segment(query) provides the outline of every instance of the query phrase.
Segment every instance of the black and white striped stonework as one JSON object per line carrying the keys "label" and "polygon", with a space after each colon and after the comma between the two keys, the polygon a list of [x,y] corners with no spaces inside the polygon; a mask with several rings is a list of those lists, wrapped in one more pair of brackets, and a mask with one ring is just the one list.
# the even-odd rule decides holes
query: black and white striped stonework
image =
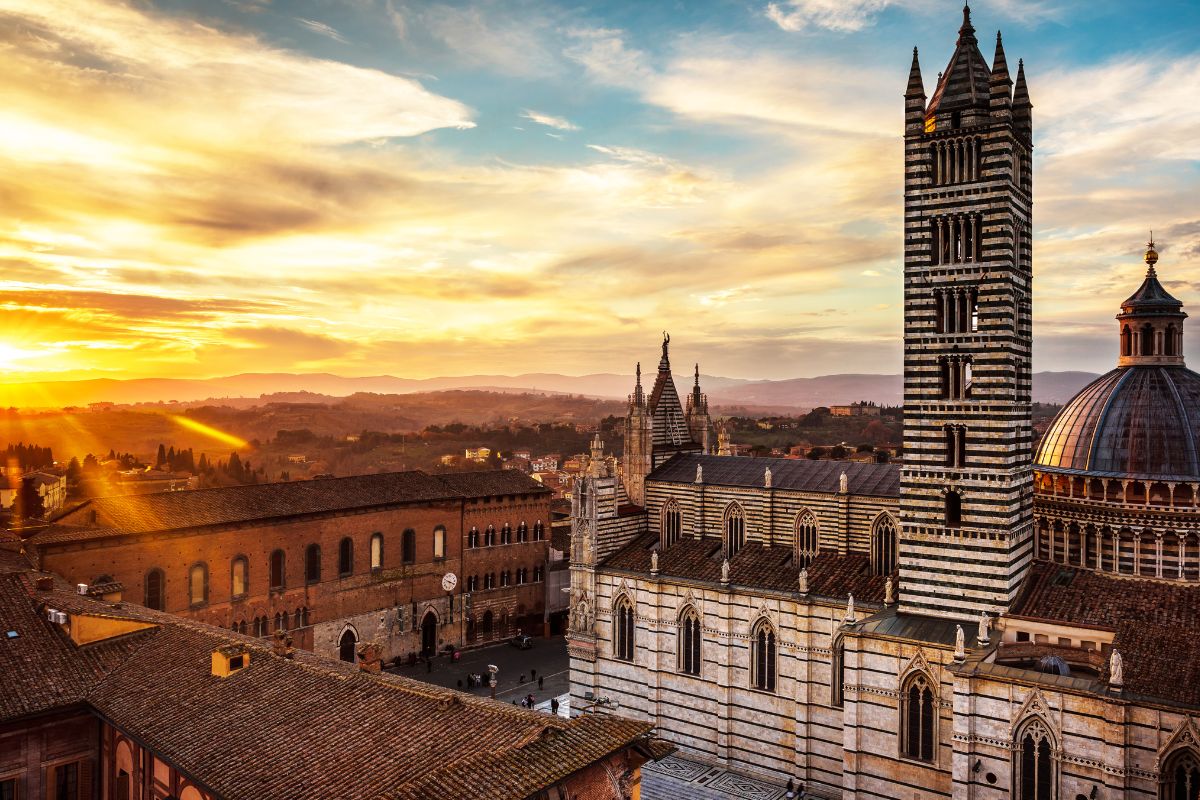
{"label": "black and white striped stonework", "polygon": [[992,69],[987,69],[968,21],[933,99],[927,107],[915,53],[906,100],[905,174],[904,461],[901,482],[900,582],[902,610],[967,618],[1005,610],[1014,597],[1031,558],[1032,533],[1031,410],[1031,144],[1023,73],[1019,78],[1020,102],[1015,103],[1000,42]]}

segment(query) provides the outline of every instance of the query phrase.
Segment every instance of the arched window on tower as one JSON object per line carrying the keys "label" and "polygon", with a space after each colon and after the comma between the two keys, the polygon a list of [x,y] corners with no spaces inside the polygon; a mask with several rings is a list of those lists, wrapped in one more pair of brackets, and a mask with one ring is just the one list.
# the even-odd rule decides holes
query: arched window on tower
{"label": "arched window on tower", "polygon": [[960,527],[962,523],[962,503],[960,494],[954,490],[948,490],[945,495],[945,526],[952,528]]}
{"label": "arched window on tower", "polygon": [[1057,782],[1053,740],[1048,728],[1041,719],[1035,717],[1020,728],[1014,742],[1013,776],[1014,800],[1057,800]]}
{"label": "arched window on tower", "polygon": [[679,617],[678,651],[677,656],[678,668],[681,673],[692,675],[699,675],[701,671],[701,628],[699,615],[694,607],[689,605],[684,610]]}
{"label": "arched window on tower", "polygon": [[1128,325],[1124,325],[1121,330],[1120,339],[1120,351],[1122,356],[1130,356],[1133,354],[1132,339],[1132,333]]}
{"label": "arched window on tower", "polygon": [[751,637],[751,686],[759,691],[774,692],[776,687],[776,636],[773,628],[768,620],[762,618],[754,627]]}
{"label": "arched window on tower", "polygon": [[819,532],[817,519],[811,511],[805,510],[797,514],[795,525],[795,541],[797,566],[801,568],[807,568],[819,552]]}
{"label": "arched window on tower", "polygon": [[1140,355],[1145,356],[1150,356],[1154,354],[1154,335],[1152,326],[1148,323],[1141,328],[1140,343]]}
{"label": "arched window on tower", "polygon": [[664,505],[661,516],[661,527],[660,540],[664,548],[669,547],[679,541],[682,527],[680,506],[673,498]]}
{"label": "arched window on tower", "polygon": [[901,752],[906,758],[930,762],[935,761],[935,738],[936,706],[932,680],[923,672],[912,674],[903,684],[901,694]]}
{"label": "arched window on tower", "polygon": [[1173,324],[1168,324],[1165,330],[1164,335],[1162,353],[1167,356],[1173,356],[1177,355],[1177,330]]}
{"label": "arched window on tower", "polygon": [[890,575],[895,572],[897,555],[897,532],[895,523],[889,515],[883,513],[876,518],[872,526],[871,551],[871,566],[873,575]]}
{"label": "arched window on tower", "polygon": [[1160,800],[1197,800],[1200,796],[1200,756],[1190,748],[1183,748],[1171,754],[1164,762],[1164,766],[1160,773],[1160,787],[1159,796]]}
{"label": "arched window on tower", "polygon": [[614,657],[621,660],[632,661],[634,652],[634,611],[632,605],[627,597],[621,596],[614,609],[613,617],[614,635]]}
{"label": "arched window on tower", "polygon": [[724,546],[726,559],[733,559],[745,544],[745,514],[741,505],[735,502],[729,505],[725,511],[725,539]]}

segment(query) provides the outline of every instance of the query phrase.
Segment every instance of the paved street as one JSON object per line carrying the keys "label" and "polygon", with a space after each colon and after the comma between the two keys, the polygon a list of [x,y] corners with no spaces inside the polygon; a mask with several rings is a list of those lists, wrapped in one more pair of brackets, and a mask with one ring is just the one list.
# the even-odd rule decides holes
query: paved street
{"label": "paved street", "polygon": [[[569,694],[568,659],[565,639],[560,636],[549,639],[535,638],[531,650],[520,650],[506,643],[464,652],[456,664],[447,656],[440,656],[434,660],[431,672],[423,662],[411,667],[390,668],[389,672],[451,688],[461,689],[480,696],[488,696],[491,691],[483,686],[468,690],[467,675],[473,673],[487,676],[487,666],[492,663],[500,668],[496,695],[497,699],[518,702],[532,692],[537,704],[547,703],[553,697]],[[532,677],[535,670],[537,678],[544,678],[542,686]]]}

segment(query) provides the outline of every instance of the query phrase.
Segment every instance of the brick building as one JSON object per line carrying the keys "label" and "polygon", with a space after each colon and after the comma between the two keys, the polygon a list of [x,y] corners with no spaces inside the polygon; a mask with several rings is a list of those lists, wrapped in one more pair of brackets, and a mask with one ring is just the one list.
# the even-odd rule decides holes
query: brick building
{"label": "brick building", "polygon": [[283,631],[269,643],[177,615],[145,609],[107,592],[79,594],[60,579],[33,570],[24,558],[0,542],[0,676],[0,797],[24,800],[47,798],[70,800],[288,800],[300,797],[423,800],[484,796],[498,800],[563,800],[580,797],[623,800],[636,796],[642,763],[671,749],[651,737],[649,725],[597,714],[571,721],[380,672],[377,645],[365,642],[356,649],[356,665],[295,650]]}
{"label": "brick building", "polygon": [[[388,660],[501,638],[513,634],[524,618],[541,619],[547,543],[541,534],[549,520],[549,491],[528,477],[513,471],[463,473],[440,476],[414,472],[92,499],[26,540],[26,545],[40,568],[60,574],[73,583],[121,584],[127,600],[247,634],[265,636],[278,630],[290,631],[299,647],[351,660],[358,641],[378,640]],[[493,575],[487,585],[471,577]],[[488,530],[495,532],[489,543],[482,540]]]}

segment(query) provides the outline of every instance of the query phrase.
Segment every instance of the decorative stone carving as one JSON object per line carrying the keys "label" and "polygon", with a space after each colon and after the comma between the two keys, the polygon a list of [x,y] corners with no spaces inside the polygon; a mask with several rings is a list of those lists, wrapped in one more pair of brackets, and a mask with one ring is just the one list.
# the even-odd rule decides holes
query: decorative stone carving
{"label": "decorative stone carving", "polygon": [[771,469],[767,467],[764,473],[764,488],[772,488],[772,474]]}
{"label": "decorative stone carving", "polygon": [[703,482],[703,468],[701,464],[697,464],[696,468],[696,472],[695,483],[699,484]]}
{"label": "decorative stone carving", "polygon": [[894,585],[892,577],[889,575],[885,580],[885,584],[884,588],[885,590],[884,602],[885,606],[889,606],[895,603],[894,592]]}
{"label": "decorative stone carving", "polygon": [[977,639],[980,644],[987,644],[990,640],[990,618],[986,611],[981,611],[978,623],[978,628]]}
{"label": "decorative stone carving", "polygon": [[1117,649],[1113,649],[1110,656],[1109,667],[1110,673],[1108,683],[1109,687],[1115,689],[1121,689],[1124,683],[1123,676],[1123,658]]}
{"label": "decorative stone carving", "polygon": [[594,615],[591,603],[586,589],[577,589],[573,594],[570,616],[570,626],[572,630],[579,633],[590,634],[593,628]]}
{"label": "decorative stone carving", "polygon": [[730,578],[730,563],[727,558],[722,562],[721,573],[721,582],[728,585]]}
{"label": "decorative stone carving", "polygon": [[806,596],[809,592],[809,578],[807,569],[805,568],[799,572],[799,593]]}
{"label": "decorative stone carving", "polygon": [[842,472],[839,478],[839,493],[845,494],[848,493],[848,477],[846,473]]}
{"label": "decorative stone carving", "polygon": [[650,570],[652,574],[657,574],[659,570],[659,560],[658,551],[656,550],[651,552],[651,563]]}
{"label": "decorative stone carving", "polygon": [[855,620],[855,607],[853,593],[848,593],[848,602],[844,621],[848,624],[854,624]]}
{"label": "decorative stone carving", "polygon": [[956,632],[955,648],[953,656],[955,662],[964,662],[966,657],[965,644],[965,634],[961,625],[956,625]]}

